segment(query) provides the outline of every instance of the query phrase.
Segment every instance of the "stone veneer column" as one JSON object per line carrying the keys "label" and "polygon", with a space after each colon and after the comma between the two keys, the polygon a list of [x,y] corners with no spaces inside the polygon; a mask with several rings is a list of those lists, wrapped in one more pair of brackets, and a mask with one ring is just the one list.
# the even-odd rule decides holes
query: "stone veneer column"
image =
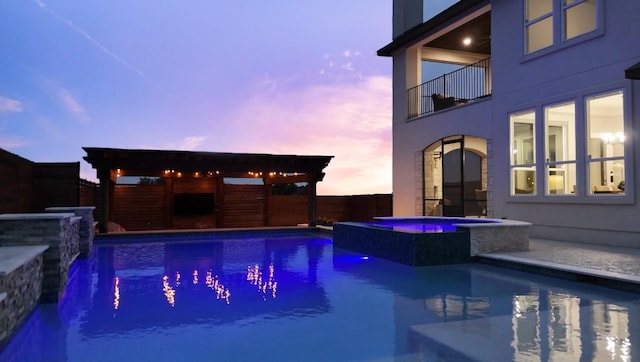
{"label": "stone veneer column", "polygon": [[79,254],[79,222],[81,218],[76,216],[72,213],[41,213],[37,214],[0,214],[0,246],[48,245],[50,247],[43,253],[44,277],[41,302],[57,302],[64,293],[68,279],[68,272],[71,264]]}
{"label": "stone veneer column", "polygon": [[37,306],[41,296],[43,279],[43,258],[42,253],[49,247],[43,244],[38,246],[24,246],[0,247],[0,350],[5,346],[9,339],[23,324]]}
{"label": "stone veneer column", "polygon": [[79,247],[80,257],[87,257],[90,253],[92,248],[93,240],[95,236],[95,230],[93,213],[96,208],[93,206],[82,206],[78,207],[49,207],[44,210],[48,212],[59,213],[74,213],[75,216],[81,217],[79,225]]}

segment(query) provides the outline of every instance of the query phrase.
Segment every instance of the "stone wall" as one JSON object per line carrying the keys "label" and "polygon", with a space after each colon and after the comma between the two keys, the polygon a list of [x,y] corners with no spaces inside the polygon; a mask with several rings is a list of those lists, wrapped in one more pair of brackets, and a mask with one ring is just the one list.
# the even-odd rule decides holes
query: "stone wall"
{"label": "stone wall", "polygon": [[79,251],[79,224],[80,218],[76,217],[71,213],[48,213],[44,214],[6,214],[0,215],[0,246],[48,245],[49,247],[44,254],[44,280],[42,290],[42,302],[57,302],[64,293],[68,277],[69,267],[78,255]]}
{"label": "stone wall", "polygon": [[[40,299],[43,280],[43,251],[46,247],[38,247],[27,248],[16,247],[10,248],[0,248],[0,254],[2,261],[0,261],[0,295],[4,295],[4,298],[0,298],[0,348],[6,344],[13,333],[22,326],[28,317],[37,306]],[[17,256],[24,259],[12,266],[8,266],[12,259],[16,259],[16,255],[7,256],[6,249],[28,249],[19,251]]]}
{"label": "stone wall", "polygon": [[74,213],[74,215],[81,218],[79,224],[79,253],[81,257],[85,257],[89,255],[91,251],[95,234],[94,219],[93,215],[95,207],[93,206],[85,206],[83,207],[51,207],[44,209],[48,212],[59,213]]}
{"label": "stone wall", "polygon": [[531,224],[524,222],[512,220],[500,220],[500,223],[484,224],[457,225],[460,227],[469,229],[470,233],[470,256],[476,256],[479,254],[495,252],[504,252],[529,251],[529,231]]}

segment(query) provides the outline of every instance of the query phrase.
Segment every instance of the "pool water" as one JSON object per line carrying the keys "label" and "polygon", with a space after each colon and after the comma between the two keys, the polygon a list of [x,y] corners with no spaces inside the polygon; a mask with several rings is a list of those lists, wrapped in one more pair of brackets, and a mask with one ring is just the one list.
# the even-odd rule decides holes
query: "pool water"
{"label": "pool water", "polygon": [[409,232],[434,233],[452,232],[457,230],[456,224],[461,224],[496,223],[493,221],[479,219],[461,218],[444,218],[428,217],[426,218],[410,218],[406,219],[400,218],[379,218],[378,220],[367,222],[361,222],[360,224],[373,227],[388,229],[396,231]]}
{"label": "pool water", "polygon": [[494,361],[521,360],[608,360],[631,361],[640,359],[640,294],[626,293],[595,286],[476,264],[445,265],[416,268],[335,248],[329,235],[319,233],[291,232],[278,234],[206,234],[195,238],[178,238],[169,242],[138,242],[129,239],[115,245],[95,245],[92,258],[77,261],[64,298],[57,304],[41,305],[1,353],[0,361],[412,361],[467,360]]}

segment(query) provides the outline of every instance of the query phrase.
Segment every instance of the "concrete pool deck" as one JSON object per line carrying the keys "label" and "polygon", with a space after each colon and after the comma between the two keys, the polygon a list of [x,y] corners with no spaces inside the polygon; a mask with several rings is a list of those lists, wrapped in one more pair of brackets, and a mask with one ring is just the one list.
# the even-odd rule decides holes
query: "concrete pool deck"
{"label": "concrete pool deck", "polygon": [[640,248],[632,248],[540,239],[530,238],[528,251],[510,252],[499,252],[480,254],[475,259],[479,262],[526,271],[596,284],[618,289],[640,293]]}

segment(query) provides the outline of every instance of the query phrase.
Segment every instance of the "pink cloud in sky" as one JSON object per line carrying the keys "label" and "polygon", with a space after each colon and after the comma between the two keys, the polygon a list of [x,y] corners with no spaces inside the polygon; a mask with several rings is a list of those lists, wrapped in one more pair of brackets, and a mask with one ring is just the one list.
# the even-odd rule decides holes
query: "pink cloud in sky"
{"label": "pink cloud in sky", "polygon": [[194,150],[200,148],[203,143],[206,139],[206,137],[198,136],[188,136],[190,137],[185,137],[182,141],[175,149],[188,151],[190,150]]}
{"label": "pink cloud in sky", "polygon": [[[13,148],[16,148],[21,147],[27,143],[23,140],[16,138],[7,138],[0,136],[0,148],[6,149],[9,150]],[[1,128],[0,131],[2,131]]]}
{"label": "pink cloud in sky", "polygon": [[22,112],[22,107],[21,103],[17,100],[16,100],[2,96],[0,96],[0,113],[5,112]]}
{"label": "pink cloud in sky", "polygon": [[79,102],[71,93],[71,92],[63,88],[57,88],[57,95],[58,99],[64,108],[77,120],[81,122],[89,122],[91,119],[87,114],[83,106]]}
{"label": "pink cloud in sky", "polygon": [[316,155],[331,155],[336,156],[325,170],[326,175],[324,181],[318,184],[318,194],[330,195],[357,194],[391,192],[391,78],[386,76],[355,77],[348,82],[316,84],[286,90],[279,87],[276,81],[270,80],[265,82],[262,89],[256,90],[234,117],[237,127],[246,130],[233,146],[234,152],[263,152],[281,154]]}

